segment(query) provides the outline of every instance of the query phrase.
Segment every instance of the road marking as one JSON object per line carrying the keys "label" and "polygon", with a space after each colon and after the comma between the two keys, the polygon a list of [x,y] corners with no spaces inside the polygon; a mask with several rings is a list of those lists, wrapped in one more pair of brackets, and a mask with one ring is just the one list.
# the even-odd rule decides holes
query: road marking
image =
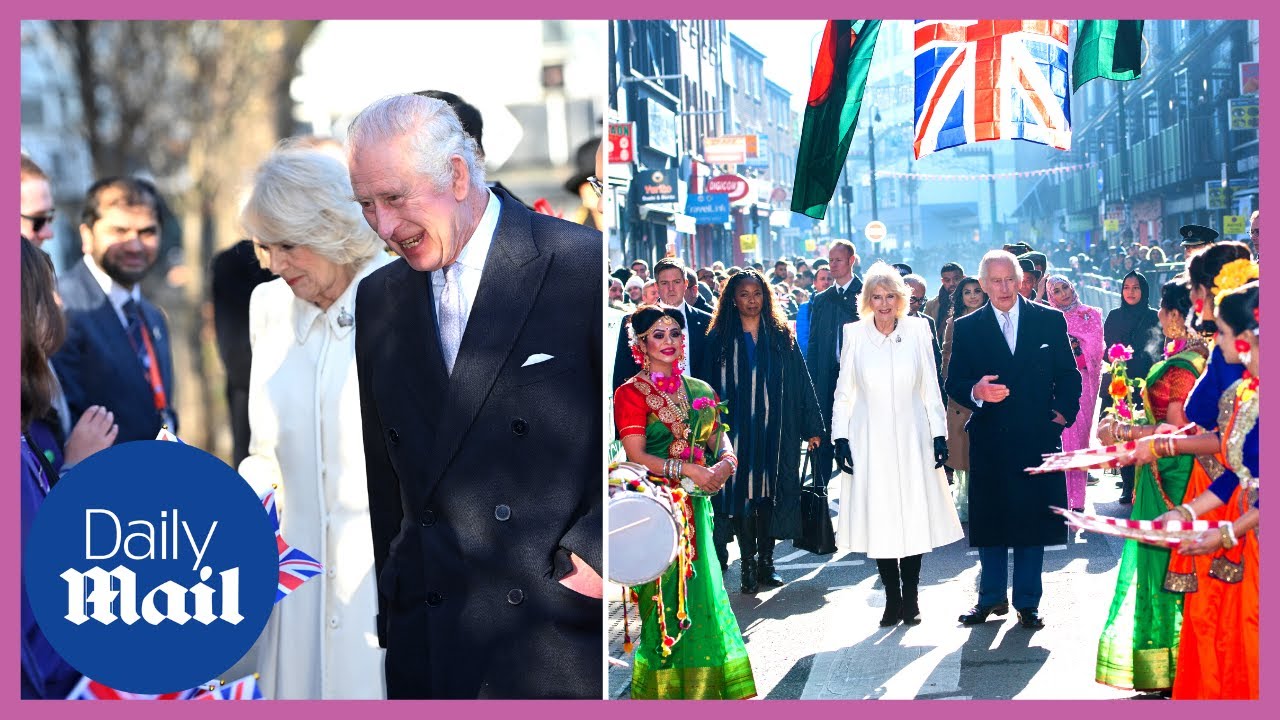
{"label": "road marking", "polygon": [[796,550],[796,551],[776,560],[776,564],[783,564],[809,554],[809,552],[805,550]]}
{"label": "road marking", "polygon": [[775,565],[775,570],[805,570],[809,569],[859,566],[865,564],[865,560],[852,560],[848,561],[841,561],[817,563],[802,563],[787,565]]}
{"label": "road marking", "polygon": [[[1044,551],[1049,552],[1061,551],[1067,549],[1067,545],[1054,545],[1052,546],[1045,546]],[[976,549],[965,552],[967,556],[977,556],[980,551]],[[1008,548],[1008,552],[1011,554],[1013,552],[1013,548]]]}

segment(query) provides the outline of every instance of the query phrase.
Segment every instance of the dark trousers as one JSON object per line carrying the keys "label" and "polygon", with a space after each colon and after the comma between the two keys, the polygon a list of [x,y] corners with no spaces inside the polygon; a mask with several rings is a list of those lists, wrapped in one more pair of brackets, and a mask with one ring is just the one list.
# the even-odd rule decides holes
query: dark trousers
{"label": "dark trousers", "polygon": [[1121,498],[1132,499],[1133,495],[1136,471],[1136,468],[1132,466],[1120,467],[1121,485]]}
{"label": "dark trousers", "polygon": [[736,534],[741,557],[745,560],[753,557],[758,553],[769,558],[770,563],[775,540],[769,534],[773,505],[773,498],[755,498],[747,501],[743,515],[737,518]]}
{"label": "dark trousers", "polygon": [[[1042,586],[1043,546],[1022,546],[1012,548],[1013,562],[1012,603],[1015,609],[1038,608],[1043,590]],[[983,608],[1007,601],[1009,582],[1008,561],[1009,547],[979,547],[981,570],[978,605]]]}

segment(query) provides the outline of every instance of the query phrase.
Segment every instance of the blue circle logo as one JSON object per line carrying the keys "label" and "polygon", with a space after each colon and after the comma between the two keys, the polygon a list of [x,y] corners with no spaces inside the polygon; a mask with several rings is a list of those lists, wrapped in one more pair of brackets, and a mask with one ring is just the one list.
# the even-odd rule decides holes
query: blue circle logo
{"label": "blue circle logo", "polygon": [[93,455],[67,474],[51,491],[35,519],[26,544],[23,568],[32,609],[46,638],[68,663],[93,680],[121,691],[154,694],[191,689],[219,677],[250,649],[265,625],[274,604],[279,575],[279,559],[273,523],[253,490],[231,467],[201,450],[176,442],[142,441],[119,445]]}

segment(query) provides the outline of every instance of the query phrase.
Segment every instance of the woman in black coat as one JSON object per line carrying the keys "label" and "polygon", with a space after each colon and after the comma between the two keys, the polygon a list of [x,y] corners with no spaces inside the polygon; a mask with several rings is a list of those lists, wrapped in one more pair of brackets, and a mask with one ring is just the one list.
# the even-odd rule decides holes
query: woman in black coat
{"label": "woman in black coat", "polygon": [[799,538],[800,442],[807,441],[810,450],[816,447],[824,430],[816,396],[803,356],[767,281],[754,269],[735,274],[725,286],[709,329],[703,364],[694,374],[709,383],[727,405],[729,436],[739,460],[738,469],[715,500],[717,522],[729,520],[736,534],[742,559],[741,591],[755,594],[760,584],[776,587],[784,583],[773,568],[773,550],[776,538]]}
{"label": "woman in black coat", "polygon": [[[1133,358],[1126,363],[1126,373],[1129,378],[1145,378],[1157,358],[1162,358],[1164,338],[1157,311],[1149,305],[1150,293],[1148,281],[1141,272],[1131,271],[1123,277],[1121,290],[1122,302],[1120,306],[1109,313],[1104,321],[1104,350],[1118,343],[1133,348]],[[1134,467],[1121,468],[1122,485],[1121,504],[1131,503],[1134,483]],[[1104,376],[1101,386],[1101,410],[1110,407],[1111,399],[1107,391],[1111,380],[1109,373]]]}

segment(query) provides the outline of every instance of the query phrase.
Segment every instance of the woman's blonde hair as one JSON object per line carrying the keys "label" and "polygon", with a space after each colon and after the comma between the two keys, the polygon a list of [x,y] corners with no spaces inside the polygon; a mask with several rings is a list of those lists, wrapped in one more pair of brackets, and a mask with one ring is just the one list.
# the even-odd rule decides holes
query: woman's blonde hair
{"label": "woman's blonde hair", "polygon": [[896,269],[882,261],[878,261],[872,265],[863,278],[863,285],[859,300],[859,309],[861,317],[868,318],[872,316],[871,297],[873,290],[877,288],[886,288],[895,294],[898,300],[897,305],[896,318],[906,317],[908,306],[907,298],[910,293],[901,275]]}

